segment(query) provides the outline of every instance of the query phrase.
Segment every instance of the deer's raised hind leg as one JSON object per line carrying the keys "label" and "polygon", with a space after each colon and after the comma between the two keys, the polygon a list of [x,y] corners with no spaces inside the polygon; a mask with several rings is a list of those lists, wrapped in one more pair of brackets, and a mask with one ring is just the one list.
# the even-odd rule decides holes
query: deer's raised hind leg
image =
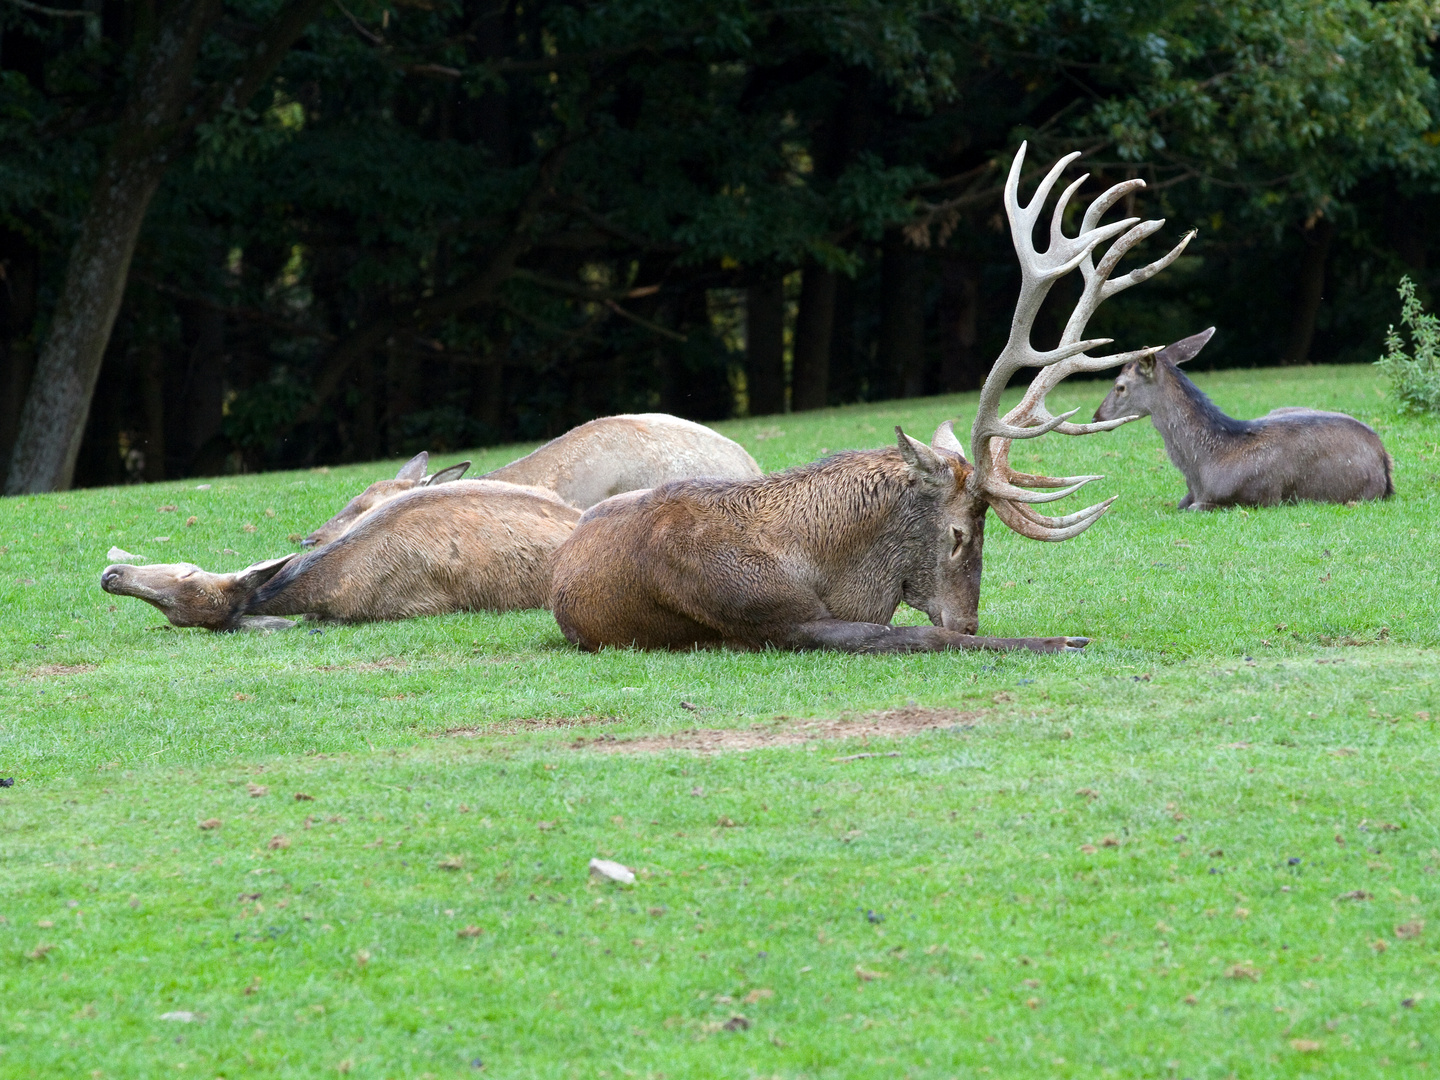
{"label": "deer's raised hind leg", "polygon": [[930,652],[952,650],[983,650],[1004,651],[1022,649],[1045,653],[1080,651],[1090,639],[1077,637],[1024,638],[995,638],[963,634],[933,626],[899,626],[821,618],[789,628],[783,640],[775,643],[791,649],[820,649],[859,653],[908,652]]}

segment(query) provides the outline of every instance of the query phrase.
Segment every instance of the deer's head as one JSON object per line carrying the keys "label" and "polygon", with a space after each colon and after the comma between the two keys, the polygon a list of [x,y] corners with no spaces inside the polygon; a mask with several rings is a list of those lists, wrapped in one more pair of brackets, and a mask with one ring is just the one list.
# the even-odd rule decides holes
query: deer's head
{"label": "deer's head", "polygon": [[1152,357],[1144,357],[1124,365],[1110,391],[1095,413],[1094,419],[1098,421],[1112,420],[1122,417],[1142,417],[1152,414],[1162,407],[1168,393],[1173,392],[1171,382],[1166,378],[1170,370],[1196,356],[1214,334],[1214,327],[1171,344]]}
{"label": "deer's head", "polygon": [[235,573],[215,574],[188,563],[142,566],[115,564],[106,568],[100,579],[101,588],[109,594],[139,598],[159,609],[171,624],[180,627],[200,627],[213,630],[232,629],[249,596],[284,567],[295,555],[291,554],[256,564]]}
{"label": "deer's head", "polygon": [[355,497],[337,514],[299,542],[302,547],[318,547],[329,543],[347,531],[365,514],[396,497],[418,487],[430,486],[460,479],[472,463],[465,461],[449,467],[429,476],[424,475],[428,462],[428,453],[423,451],[403,465],[394,479],[376,481]]}

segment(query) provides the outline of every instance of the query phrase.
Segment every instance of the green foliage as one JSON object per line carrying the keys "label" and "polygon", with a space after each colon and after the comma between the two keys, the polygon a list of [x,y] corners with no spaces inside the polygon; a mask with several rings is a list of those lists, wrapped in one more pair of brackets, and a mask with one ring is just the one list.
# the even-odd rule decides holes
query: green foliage
{"label": "green foliage", "polygon": [[1425,311],[1411,279],[1407,276],[1401,278],[1398,290],[1402,303],[1401,323],[1410,331],[1413,352],[1407,353],[1401,336],[1391,324],[1386,335],[1386,353],[1376,364],[1390,381],[1393,395],[1400,409],[1415,412],[1440,413],[1440,319]]}
{"label": "green foliage", "polygon": [[[1379,284],[1398,268],[1394,222],[1440,190],[1430,7],[1422,0],[1278,0],[1274,3],[1099,0],[846,0],[814,7],[736,0],[621,0],[596,6],[551,0],[491,8],[452,0],[394,5],[367,0],[325,10],[249,107],[222,109],[181,144],[146,222],[104,375],[114,407],[94,413],[85,461],[115,462],[114,443],[158,422],[132,355],[163,339],[167,476],[215,466],[200,449],[220,422],[211,416],[192,433],[175,388],[197,386],[195,364],[212,364],[239,413],[221,455],[240,450],[248,469],[370,457],[426,441],[555,434],[595,414],[654,407],[707,418],[727,414],[740,359],[712,339],[706,294],[780,280],[811,262],[845,273],[832,335],[831,400],[875,399],[899,392],[897,359],[883,354],[884,250],[906,237],[931,241],[924,269],[927,387],[974,386],[1005,338],[1016,269],[998,207],[1001,169],[1022,137],[1031,141],[1033,166],[1078,148],[1097,185],[1139,175],[1150,185],[1126,210],[1200,230],[1187,266],[1114,301],[1100,315],[1107,335],[1156,341],[1214,323],[1220,331],[1204,362],[1264,364],[1283,352],[1298,263],[1318,220],[1337,228],[1315,350],[1320,358],[1373,358],[1384,316]],[[141,30],[127,18],[106,18],[100,40],[0,3],[0,222],[40,250],[39,327],[63,277],[74,228],[129,87]],[[232,0],[204,44],[198,78],[220,87],[277,4]],[[196,353],[201,308],[225,313],[219,344]],[[306,295],[284,284],[294,251],[305,252]],[[280,368],[295,401],[277,401],[271,386]],[[974,323],[973,341],[959,349],[960,324]]]}
{"label": "green foliage", "polygon": [[[1440,603],[1434,547],[1414,543],[1440,510],[1440,486],[1424,460],[1434,426],[1377,409],[1374,369],[1319,367],[1198,376],[1221,406],[1242,417],[1296,403],[1349,411],[1377,425],[1397,459],[1397,496],[1385,502],[1196,514],[1173,510],[1184,488],[1148,422],[1081,439],[1046,438],[1017,447],[1022,468],[1109,474],[1097,487],[1122,498],[1087,534],[1062,545],[1029,542],[990,522],[981,622],[992,633],[1087,633],[1097,639],[1083,656],[576,652],[545,612],[478,614],[262,636],[171,631],[152,607],[98,591],[108,546],[224,570],[275,554],[395,463],[0,500],[0,745],[4,872],[0,877],[0,1071],[13,1076],[476,1076],[566,1077],[592,1075],[891,1077],[1157,1075],[1299,1077],[1432,1069],[1440,992],[1435,935]],[[877,445],[976,408],[971,394],[723,424],[770,470],[844,447]],[[593,742],[710,729],[793,730],[776,717],[845,719],[910,705],[953,710],[939,729],[907,739],[851,738],[739,753],[604,754]],[[642,871],[632,890],[589,882],[585,864],[598,855]],[[1096,405],[1103,385],[1062,386],[1055,408]],[[477,473],[530,447],[476,452]]]}

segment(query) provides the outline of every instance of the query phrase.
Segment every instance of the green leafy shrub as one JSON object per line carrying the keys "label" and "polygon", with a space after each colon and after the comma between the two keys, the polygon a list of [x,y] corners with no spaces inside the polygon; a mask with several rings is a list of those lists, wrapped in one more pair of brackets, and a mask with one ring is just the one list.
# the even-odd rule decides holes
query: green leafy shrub
{"label": "green leafy shrub", "polygon": [[1409,331],[1413,346],[1413,354],[1406,353],[1401,335],[1392,324],[1388,329],[1386,340],[1387,352],[1376,364],[1390,380],[1398,407],[1403,411],[1440,413],[1440,318],[1425,311],[1415,292],[1415,285],[1407,275],[1401,279],[1398,289],[1402,302],[1401,322]]}

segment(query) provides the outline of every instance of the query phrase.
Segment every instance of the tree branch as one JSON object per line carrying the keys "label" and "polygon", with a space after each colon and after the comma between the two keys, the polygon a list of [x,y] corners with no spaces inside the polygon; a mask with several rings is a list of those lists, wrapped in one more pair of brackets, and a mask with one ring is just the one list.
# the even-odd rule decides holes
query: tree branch
{"label": "tree branch", "polygon": [[324,362],[314,384],[311,402],[302,409],[284,430],[288,431],[315,418],[328,400],[338,389],[352,365],[399,330],[422,326],[446,318],[491,299],[498,287],[514,273],[516,261],[534,244],[529,232],[543,204],[549,196],[573,139],[553,148],[541,158],[534,184],[514,213],[509,234],[494,250],[484,269],[474,278],[444,293],[432,297],[404,312],[391,308],[338,342]]}
{"label": "tree branch", "polygon": [[53,8],[33,3],[28,0],[5,0],[5,2],[30,12],[51,17],[64,18],[98,18],[98,13],[85,10],[74,10]]}
{"label": "tree branch", "polygon": [[209,102],[194,110],[184,123],[184,130],[191,130],[210,119],[222,108],[243,108],[271,76],[299,37],[318,16],[328,0],[291,0],[270,22],[250,49],[250,58],[236,76],[213,92]]}
{"label": "tree branch", "polygon": [[186,302],[195,304],[233,318],[284,331],[297,337],[317,338],[324,341],[336,341],[335,335],[325,330],[308,327],[254,308],[232,306],[198,293],[194,293],[168,284],[147,274],[132,272],[130,278],[157,291]]}
{"label": "tree branch", "polygon": [[598,302],[621,299],[637,299],[652,295],[659,291],[660,285],[647,286],[626,290],[599,289],[557,279],[528,270],[517,268],[509,276],[514,279],[527,281],[551,290],[579,298]]}

